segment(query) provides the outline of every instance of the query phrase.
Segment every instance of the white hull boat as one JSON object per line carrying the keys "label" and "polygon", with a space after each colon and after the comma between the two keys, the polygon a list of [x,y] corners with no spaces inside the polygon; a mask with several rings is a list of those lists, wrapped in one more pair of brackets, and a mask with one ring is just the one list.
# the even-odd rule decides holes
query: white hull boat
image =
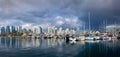
{"label": "white hull boat", "polygon": [[85,40],[85,36],[81,36],[76,39],[76,40],[80,41],[84,41]]}
{"label": "white hull boat", "polygon": [[94,36],[89,36],[84,39],[88,40],[94,40],[95,39]]}

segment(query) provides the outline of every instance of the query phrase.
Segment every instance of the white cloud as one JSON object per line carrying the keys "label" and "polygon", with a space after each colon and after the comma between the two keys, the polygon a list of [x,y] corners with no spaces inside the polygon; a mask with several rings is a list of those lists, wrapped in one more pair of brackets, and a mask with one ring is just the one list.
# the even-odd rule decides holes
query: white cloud
{"label": "white cloud", "polygon": [[56,24],[59,25],[63,25],[64,23],[64,21],[60,20],[56,21]]}
{"label": "white cloud", "polygon": [[26,23],[22,25],[21,24],[22,28],[30,29],[33,28],[33,24],[31,23]]}
{"label": "white cloud", "polygon": [[59,26],[66,25],[66,24],[71,27],[75,27],[82,26],[83,22],[76,17],[78,16],[72,16],[66,17],[58,16],[55,18],[57,18],[55,22],[56,22],[57,25],[55,26]]}
{"label": "white cloud", "polygon": [[55,19],[59,20],[63,20],[63,17],[61,16],[56,16]]}

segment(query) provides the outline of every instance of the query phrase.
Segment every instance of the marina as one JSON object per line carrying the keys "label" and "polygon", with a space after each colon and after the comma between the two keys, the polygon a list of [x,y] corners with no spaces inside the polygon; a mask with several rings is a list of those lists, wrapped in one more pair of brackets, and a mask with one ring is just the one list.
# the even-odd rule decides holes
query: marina
{"label": "marina", "polygon": [[0,0],[0,57],[120,57],[120,5],[120,0]]}

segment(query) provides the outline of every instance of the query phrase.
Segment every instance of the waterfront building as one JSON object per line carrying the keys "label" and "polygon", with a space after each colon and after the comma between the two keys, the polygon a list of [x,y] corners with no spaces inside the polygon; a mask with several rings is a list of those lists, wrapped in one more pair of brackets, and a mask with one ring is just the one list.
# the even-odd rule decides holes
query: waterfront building
{"label": "waterfront building", "polygon": [[56,35],[57,31],[57,29],[54,25],[52,28],[52,33],[51,31],[52,35]]}
{"label": "waterfront building", "polygon": [[42,31],[42,27],[39,26],[34,28],[34,33],[37,34],[42,34],[43,32]]}
{"label": "waterfront building", "polygon": [[1,30],[1,34],[6,34],[5,27],[2,27]]}
{"label": "waterfront building", "polygon": [[54,27],[56,26],[49,26],[48,28],[48,32],[47,30],[48,34],[55,35],[56,33],[57,28]]}
{"label": "waterfront building", "polygon": [[52,33],[52,28],[49,26],[47,31],[49,35],[50,34]]}
{"label": "waterfront building", "polygon": [[23,33],[22,30],[22,26],[18,26],[17,29],[17,33],[19,33],[19,34]]}
{"label": "waterfront building", "polygon": [[31,29],[28,29],[27,32],[27,34],[31,35],[33,32]]}
{"label": "waterfront building", "polygon": [[10,26],[7,26],[6,29],[6,34],[10,34],[11,33],[10,30]]}
{"label": "waterfront building", "polygon": [[10,28],[12,34],[16,34],[16,30],[14,26],[11,26],[11,30]]}
{"label": "waterfront building", "polygon": [[27,34],[27,32],[28,32],[26,28],[23,28],[22,32]]}
{"label": "waterfront building", "polygon": [[33,28],[33,32],[35,35],[36,31],[36,28],[37,27]]}
{"label": "waterfront building", "polygon": [[120,33],[120,26],[110,25],[112,26],[107,26],[106,29],[106,31],[111,33],[117,35]]}
{"label": "waterfront building", "polygon": [[58,30],[57,35],[62,35],[62,28],[61,26]]}
{"label": "waterfront building", "polygon": [[57,35],[57,28],[55,28],[55,35]]}

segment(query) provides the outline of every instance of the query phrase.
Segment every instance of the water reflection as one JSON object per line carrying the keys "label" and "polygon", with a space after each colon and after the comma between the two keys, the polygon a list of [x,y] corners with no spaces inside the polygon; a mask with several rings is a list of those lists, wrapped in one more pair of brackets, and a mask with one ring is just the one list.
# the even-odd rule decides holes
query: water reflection
{"label": "water reflection", "polygon": [[56,38],[50,39],[43,39],[29,38],[15,37],[0,37],[0,48],[38,48],[38,47],[42,48],[46,48],[55,46],[62,45],[62,43],[65,41],[62,39],[54,39]]}
{"label": "water reflection", "polygon": [[97,40],[97,41],[88,40],[84,41],[76,41],[78,42],[74,41],[70,41],[66,42],[65,41],[64,39],[54,39],[56,38],[48,39],[40,39],[42,38],[38,39],[29,37],[29,38],[15,37],[0,37],[0,48],[40,48],[38,47],[43,48],[47,48],[57,46],[62,46],[63,44],[67,44],[65,45],[70,44],[72,44],[70,45],[75,44],[83,45],[90,44],[91,45],[97,43],[104,45],[108,47],[120,47],[120,44],[117,43],[120,43],[119,40],[104,41]]}
{"label": "water reflection", "polygon": [[[0,37],[0,56],[5,57],[34,57],[32,56],[37,57],[41,57],[39,56],[44,57],[119,57],[120,55],[120,40],[116,40],[104,41],[99,41],[101,40],[95,41],[89,41],[91,40],[85,41],[69,41],[67,42],[63,39],[54,39],[56,38],[50,39],[42,39],[30,38],[14,37]],[[24,50],[24,48],[29,48],[31,49]],[[3,54],[5,55],[2,55]]]}

